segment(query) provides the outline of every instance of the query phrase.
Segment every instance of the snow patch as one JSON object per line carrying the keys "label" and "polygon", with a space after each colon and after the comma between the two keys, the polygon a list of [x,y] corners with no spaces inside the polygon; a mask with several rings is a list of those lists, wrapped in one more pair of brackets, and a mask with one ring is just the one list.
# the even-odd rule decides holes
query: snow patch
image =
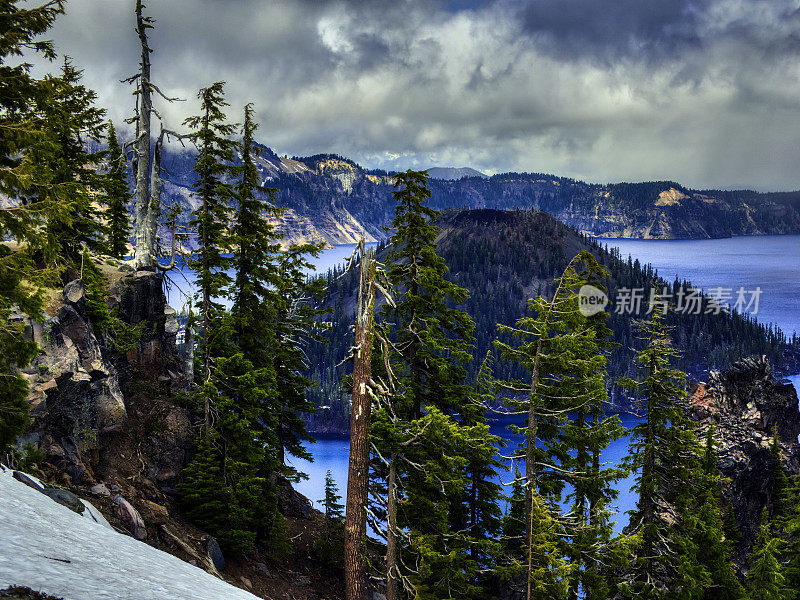
{"label": "snow patch", "polygon": [[256,596],[233,586],[173,556],[107,528],[90,518],[82,517],[12,478],[10,470],[0,470],[0,589],[16,584],[69,600],[255,600]]}

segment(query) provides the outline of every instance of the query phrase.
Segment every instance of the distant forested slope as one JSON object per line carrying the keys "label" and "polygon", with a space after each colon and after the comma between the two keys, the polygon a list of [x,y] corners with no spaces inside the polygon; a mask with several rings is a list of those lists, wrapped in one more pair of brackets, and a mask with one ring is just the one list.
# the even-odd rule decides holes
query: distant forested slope
{"label": "distant forested slope", "polygon": [[[512,324],[525,313],[528,299],[539,294],[550,295],[553,291],[553,278],[561,273],[570,259],[581,249],[588,249],[610,270],[610,276],[606,284],[612,301],[622,288],[663,288],[666,284],[674,294],[682,287],[689,288],[689,282],[661,280],[650,266],[621,258],[616,250],[609,250],[541,211],[505,211],[485,209],[445,212],[436,223],[442,228],[438,248],[450,270],[448,278],[470,291],[471,296],[463,306],[476,322],[474,360],[468,367],[470,378],[474,376],[497,336],[497,323]],[[665,320],[672,329],[672,338],[683,355],[676,365],[696,379],[704,380],[709,370],[722,368],[745,356],[766,355],[780,371],[796,363],[797,347],[780,332],[737,314],[679,314],[671,311]],[[346,430],[347,409],[340,383],[341,377],[349,367],[347,362],[339,366],[352,344],[351,322],[357,283],[354,269],[343,275],[338,269],[328,274],[330,317],[329,344],[317,346],[311,353],[312,377],[319,385],[309,392],[316,403],[326,407],[311,424],[317,429]],[[634,349],[638,344],[633,328],[634,317],[628,314],[617,314],[612,307],[609,324],[620,347],[612,352],[609,368],[612,379],[632,375]],[[513,365],[496,360],[495,375],[506,379],[527,377]],[[615,400],[624,404],[624,396],[617,392]],[[646,299],[639,317],[645,318]],[[386,256],[382,245],[377,256]]]}

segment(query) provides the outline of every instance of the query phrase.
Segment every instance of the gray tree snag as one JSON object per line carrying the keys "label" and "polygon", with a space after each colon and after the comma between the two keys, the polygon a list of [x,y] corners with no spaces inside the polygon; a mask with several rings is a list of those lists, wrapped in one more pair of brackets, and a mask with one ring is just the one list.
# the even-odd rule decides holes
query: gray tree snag
{"label": "gray tree snag", "polygon": [[134,227],[134,269],[152,269],[158,267],[166,271],[174,266],[175,238],[176,232],[173,230],[172,261],[167,267],[159,265],[156,251],[158,219],[161,209],[161,191],[163,186],[161,178],[161,158],[165,135],[172,135],[179,139],[185,136],[163,129],[163,124],[151,154],[151,118],[153,114],[160,118],[152,103],[153,91],[170,103],[179,99],[167,98],[151,80],[151,66],[150,55],[153,51],[149,46],[147,30],[153,28],[153,18],[144,16],[142,0],[136,0],[136,31],[140,41],[141,51],[140,69],[138,73],[124,81],[128,83],[136,83],[136,101],[134,117],[126,122],[135,124],[135,138],[131,144],[133,150],[132,169],[135,182],[134,199],[135,222]]}
{"label": "gray tree snag", "polygon": [[134,200],[135,216],[134,235],[135,239],[134,260],[134,268],[139,269],[154,266],[156,260],[155,251],[155,228],[157,224],[156,210],[151,210],[150,186],[151,166],[151,151],[150,147],[152,102],[150,83],[151,69],[150,55],[152,51],[148,44],[147,29],[152,28],[152,18],[143,16],[143,5],[141,0],[136,0],[136,29],[141,45],[141,53],[140,72],[129,81],[137,80],[136,125],[136,137],[134,141],[134,152],[133,167],[135,182]]}
{"label": "gray tree snag", "polygon": [[376,266],[373,249],[366,250],[363,237],[359,244],[360,256],[360,279],[356,313],[350,436],[350,447],[344,541],[346,600],[367,600],[369,587],[365,551],[366,525],[366,508],[368,497],[370,447],[368,437],[371,413],[371,376],[372,330],[376,287],[374,283]]}

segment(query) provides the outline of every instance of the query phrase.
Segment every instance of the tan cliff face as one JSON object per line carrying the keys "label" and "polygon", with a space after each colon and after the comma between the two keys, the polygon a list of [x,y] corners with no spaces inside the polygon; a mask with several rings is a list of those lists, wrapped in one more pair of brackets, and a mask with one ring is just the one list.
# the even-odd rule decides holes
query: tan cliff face
{"label": "tan cliff face", "polygon": [[[455,180],[429,179],[430,198],[428,205],[438,210],[467,208],[526,209],[542,210],[573,227],[592,236],[649,239],[698,239],[750,235],[800,233],[800,193],[764,194],[748,191],[689,190],[673,182],[620,183],[599,185],[537,173],[505,173],[488,178],[474,177]],[[275,203],[286,210],[275,222],[276,228],[285,235],[284,243],[323,242],[333,245],[386,239],[387,235],[383,228],[391,224],[395,208],[392,173],[368,171],[346,158],[328,154],[304,158],[280,157],[268,148],[258,146],[256,161],[264,185],[276,189]],[[167,183],[165,190],[169,200],[184,205],[184,225],[188,224],[194,204],[192,191],[191,158],[184,155],[173,159],[174,164],[167,166]]]}

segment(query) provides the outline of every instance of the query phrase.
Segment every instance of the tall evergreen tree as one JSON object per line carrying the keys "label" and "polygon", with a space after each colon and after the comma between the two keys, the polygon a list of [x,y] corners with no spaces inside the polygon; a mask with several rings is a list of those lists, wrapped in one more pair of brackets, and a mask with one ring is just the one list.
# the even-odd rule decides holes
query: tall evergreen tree
{"label": "tall evergreen tree", "polygon": [[686,394],[684,390],[685,374],[671,367],[670,362],[676,353],[661,319],[660,311],[654,310],[650,321],[639,324],[646,346],[637,357],[638,367],[645,372],[642,380],[626,382],[638,391],[644,411],[643,419],[631,429],[628,462],[629,466],[638,473],[634,489],[639,498],[631,520],[632,529],[639,544],[633,569],[623,586],[626,593],[637,598],[662,597],[661,588],[682,587],[686,594],[702,585],[702,572],[694,555],[696,548],[690,536],[684,535],[690,527],[682,518],[687,515],[692,493],[690,482],[698,466],[699,445],[681,404]]}
{"label": "tall evergreen tree", "polygon": [[787,589],[782,567],[777,557],[779,540],[772,536],[768,509],[765,507],[763,511],[758,535],[752,550],[748,557],[749,567],[746,576],[750,600],[785,600],[791,597],[792,591]]}
{"label": "tall evergreen tree", "polygon": [[113,122],[109,121],[107,137],[108,150],[107,159],[107,170],[105,174],[105,189],[106,217],[108,230],[107,241],[107,253],[117,258],[121,258],[126,254],[130,227],[128,204],[131,197],[126,176],[125,158],[119,144]]}
{"label": "tall evergreen tree", "polygon": [[36,6],[14,0],[0,1],[0,92],[0,192],[10,200],[10,205],[0,211],[0,238],[15,240],[16,248],[0,243],[0,453],[5,452],[28,423],[27,382],[15,369],[26,366],[38,351],[36,344],[27,341],[23,336],[24,322],[11,316],[17,310],[36,320],[41,315],[42,297],[36,288],[53,270],[33,267],[33,256],[43,254],[52,257],[40,227],[48,220],[68,218],[71,202],[62,185],[53,184],[52,157],[57,149],[47,131],[42,112],[36,109],[52,95],[52,81],[35,79],[30,73],[29,52],[50,60],[55,58],[53,44],[39,39],[63,11],[63,1],[52,1]]}
{"label": "tall evergreen tree", "polygon": [[714,430],[713,425],[708,428],[700,467],[696,480],[696,496],[692,503],[693,507],[684,517],[690,522],[687,530],[691,532],[699,565],[708,574],[705,578],[706,583],[695,597],[707,600],[743,600],[748,597],[737,577],[732,564],[733,543],[725,537],[723,520],[719,501],[722,482],[715,449]]}
{"label": "tall evergreen tree", "polygon": [[[469,550],[476,543],[485,550],[489,547],[470,534],[480,534],[478,519],[468,535],[456,533],[453,527],[462,516],[470,462],[481,471],[490,466],[485,450],[493,438],[481,421],[482,403],[476,401],[474,391],[465,381],[464,363],[470,360],[472,320],[455,306],[464,301],[467,292],[445,278],[447,268],[436,250],[437,228],[429,222],[439,214],[424,204],[430,196],[424,172],[406,171],[395,176],[395,197],[397,204],[388,259],[387,279],[395,291],[395,304],[384,308],[384,318],[390,329],[392,370],[396,376],[397,391],[390,405],[376,414],[372,437],[383,456],[393,456],[392,466],[397,482],[397,527],[408,532],[409,544],[401,546],[393,559],[419,598],[435,598],[452,595],[467,597],[481,594],[479,561],[489,556],[479,550],[473,553]],[[414,573],[400,566],[415,562],[420,566]],[[469,457],[470,449],[480,455]]]}
{"label": "tall evergreen tree", "polygon": [[790,483],[789,479],[785,471],[782,458],[778,431],[776,426],[773,430],[773,435],[770,447],[771,455],[774,462],[772,482],[772,508],[771,517],[774,529],[772,530],[779,534],[789,508],[788,501],[789,501]]}
{"label": "tall evergreen tree", "polygon": [[[87,150],[89,143],[99,144],[105,124],[104,117],[106,111],[95,106],[96,93],[80,84],[82,72],[76,68],[69,57],[65,57],[60,75],[48,77],[50,92],[42,107],[46,117],[46,129],[53,142],[54,152],[52,156],[52,183],[62,185],[72,198],[72,205],[68,218],[49,219],[46,231],[51,243],[66,266],[76,267],[81,261],[84,249],[100,250],[105,243],[106,228],[101,221],[97,203],[103,190],[103,177],[97,173],[97,166],[104,157],[106,152]],[[74,274],[68,274],[68,278],[73,278]]]}
{"label": "tall evergreen tree", "polygon": [[793,594],[789,594],[788,599],[797,600],[800,596],[800,475],[795,475],[792,479],[790,487],[786,495],[787,501],[787,510],[782,525],[782,536],[780,548],[781,562],[785,565],[784,570],[786,585],[789,590],[794,590]]}
{"label": "tall evergreen tree", "polygon": [[[235,125],[228,123],[224,110],[227,104],[224,100],[224,83],[218,82],[200,90],[201,113],[185,120],[184,125],[193,130],[190,138],[198,150],[194,168],[198,178],[194,188],[200,204],[193,214],[191,225],[197,229],[199,249],[196,256],[189,259],[189,266],[195,272],[199,298],[197,304],[199,309],[202,332],[199,357],[201,368],[199,374],[204,385],[211,384],[215,355],[215,345],[224,344],[227,340],[221,336],[221,322],[224,317],[224,306],[218,301],[231,284],[231,278],[225,271],[233,265],[229,253],[231,249],[230,223],[232,214],[231,200],[234,190],[228,179],[232,172],[231,164],[237,144],[229,138],[235,131]],[[205,431],[210,430],[212,389],[205,391]]]}
{"label": "tall evergreen tree", "polygon": [[[549,518],[559,527],[558,534],[570,541],[560,546],[563,565],[556,570],[564,578],[569,573],[569,595],[574,598],[582,591],[587,597],[602,596],[607,588],[599,573],[599,565],[610,541],[611,529],[608,504],[616,495],[611,483],[623,475],[619,469],[600,468],[599,454],[612,440],[620,437],[622,430],[618,417],[602,418],[602,407],[606,399],[605,370],[608,331],[602,313],[587,317],[579,311],[579,290],[589,282],[599,285],[606,272],[588,252],[582,252],[572,260],[556,283],[555,292],[550,300],[540,297],[529,302],[535,316],[519,318],[514,327],[498,326],[500,331],[519,337],[517,346],[497,342],[504,358],[520,363],[531,372],[531,383],[507,382],[502,385],[516,397],[508,403],[528,416],[521,451],[526,461],[526,495],[525,570],[528,583],[527,595],[532,596],[539,585],[536,566],[543,551],[534,545],[533,504],[552,510]],[[568,515],[559,515],[556,509],[566,484],[573,488],[567,498],[573,505]]]}

